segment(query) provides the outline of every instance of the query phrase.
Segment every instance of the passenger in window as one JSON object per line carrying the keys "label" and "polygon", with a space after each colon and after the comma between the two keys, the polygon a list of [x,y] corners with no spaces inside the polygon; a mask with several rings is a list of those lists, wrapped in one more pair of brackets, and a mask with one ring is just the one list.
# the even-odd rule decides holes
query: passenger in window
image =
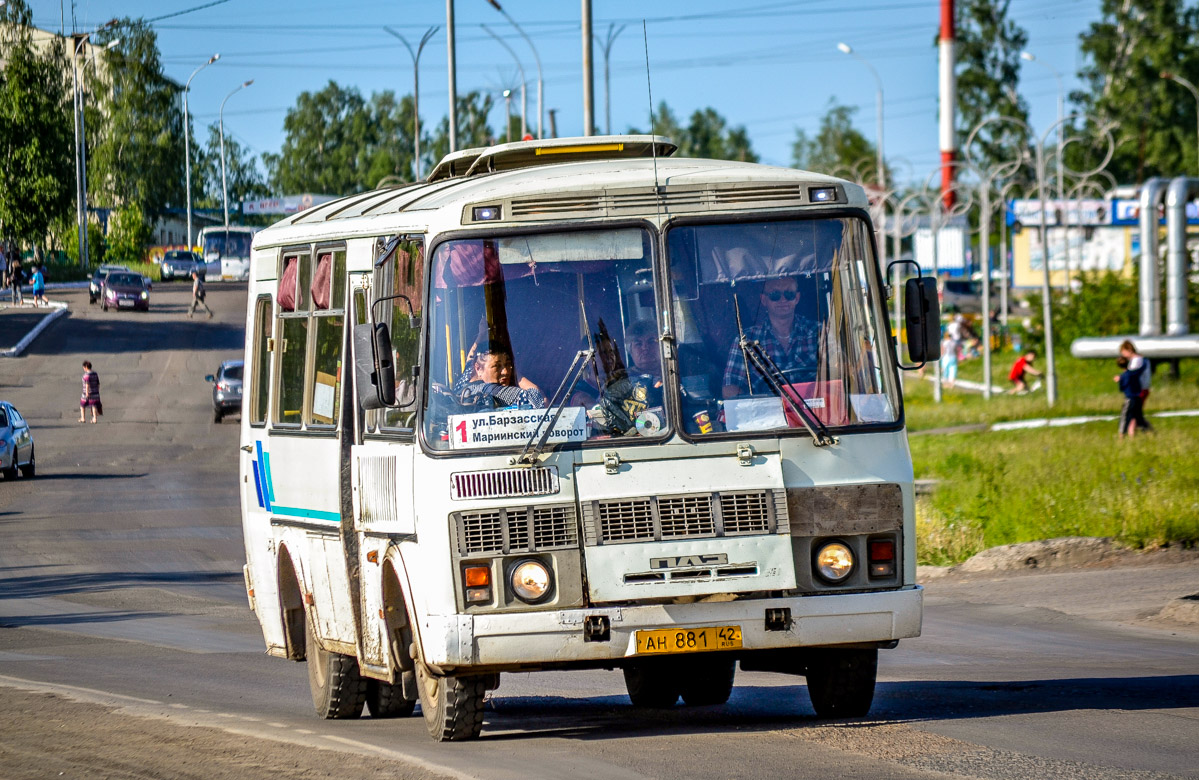
{"label": "passenger in window", "polygon": [[515,407],[522,408],[542,408],[546,406],[546,398],[540,389],[524,376],[517,379],[511,350],[506,345],[486,342],[476,345],[474,357],[468,364],[468,381],[464,384],[455,383],[456,398],[462,405],[489,408]]}
{"label": "passenger in window", "polygon": [[[799,280],[795,277],[781,277],[766,280],[760,295],[761,309],[764,315],[758,323],[745,329],[745,333],[749,340],[759,342],[765,354],[769,356],[783,373],[788,383],[815,381],[817,372],[820,326],[814,321],[800,313]],[[723,397],[730,398],[746,393],[763,394],[770,392],[768,386],[756,369],[747,366],[745,357],[738,340],[734,340],[726,363],[723,380]]]}

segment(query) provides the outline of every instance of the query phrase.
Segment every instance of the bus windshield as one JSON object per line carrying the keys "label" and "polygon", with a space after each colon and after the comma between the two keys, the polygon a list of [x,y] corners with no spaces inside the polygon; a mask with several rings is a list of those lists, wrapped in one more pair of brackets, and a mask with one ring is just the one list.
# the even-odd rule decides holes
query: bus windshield
{"label": "bus windshield", "polygon": [[[458,450],[524,446],[535,432],[551,446],[612,437],[657,437],[667,434],[650,234],[639,227],[446,241],[439,245],[433,256],[427,384],[424,419],[426,440],[433,448]],[[559,388],[559,402],[549,406]]]}
{"label": "bus windshield", "polygon": [[667,233],[674,335],[678,343],[682,419],[686,433],[696,435],[802,428],[805,414],[827,427],[896,422],[899,407],[889,353],[877,328],[883,316],[873,265],[868,224],[859,218],[813,219],[676,227]]}
{"label": "bus windshield", "polygon": [[238,258],[249,258],[253,236],[248,230],[225,230],[218,228],[205,233],[203,241],[203,254],[206,258],[212,256]]}

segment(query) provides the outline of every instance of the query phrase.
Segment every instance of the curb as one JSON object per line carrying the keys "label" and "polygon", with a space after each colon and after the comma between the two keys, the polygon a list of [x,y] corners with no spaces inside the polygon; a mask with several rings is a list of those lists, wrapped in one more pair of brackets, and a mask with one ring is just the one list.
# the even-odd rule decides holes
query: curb
{"label": "curb", "polygon": [[69,306],[64,302],[49,301],[49,305],[56,309],[46,316],[17,343],[14,347],[0,351],[0,357],[15,357],[20,355],[38,335],[48,327],[52,322],[66,314]]}

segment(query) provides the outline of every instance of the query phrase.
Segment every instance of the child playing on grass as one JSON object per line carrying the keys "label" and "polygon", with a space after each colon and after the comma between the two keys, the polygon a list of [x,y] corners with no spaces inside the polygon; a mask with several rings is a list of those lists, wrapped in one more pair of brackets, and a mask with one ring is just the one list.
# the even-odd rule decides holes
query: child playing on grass
{"label": "child playing on grass", "polygon": [[[1009,374],[1009,380],[1013,383],[1013,387],[1009,392],[1013,394],[1024,394],[1029,392],[1028,377],[1041,377],[1041,372],[1031,366],[1037,355],[1036,350],[1028,349],[1014,363]],[[1036,389],[1039,383],[1032,388]]]}

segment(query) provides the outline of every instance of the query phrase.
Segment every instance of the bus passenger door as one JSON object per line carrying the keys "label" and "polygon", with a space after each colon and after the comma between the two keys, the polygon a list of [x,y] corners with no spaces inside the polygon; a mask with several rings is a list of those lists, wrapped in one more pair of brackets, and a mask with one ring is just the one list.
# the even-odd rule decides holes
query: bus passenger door
{"label": "bus passenger door", "polygon": [[[386,626],[379,617],[386,606],[382,603],[384,566],[389,547],[415,538],[413,490],[414,405],[402,409],[384,408],[362,410],[360,388],[355,387],[354,401],[358,406],[356,439],[351,449],[351,476],[354,526],[358,539],[363,624],[361,634],[360,662],[369,670],[385,673],[388,667]],[[369,308],[373,299],[379,296],[378,272],[375,279],[364,273],[350,277],[354,327],[371,325]],[[352,338],[353,366],[367,366],[373,363],[370,342],[362,338]],[[390,306],[381,303],[375,310],[379,320],[390,324]],[[354,374],[357,383],[362,372],[355,369]],[[406,329],[408,317],[405,308],[403,320]],[[398,388],[397,396],[407,392],[406,388]],[[373,387],[365,387],[366,394],[373,394]]]}

